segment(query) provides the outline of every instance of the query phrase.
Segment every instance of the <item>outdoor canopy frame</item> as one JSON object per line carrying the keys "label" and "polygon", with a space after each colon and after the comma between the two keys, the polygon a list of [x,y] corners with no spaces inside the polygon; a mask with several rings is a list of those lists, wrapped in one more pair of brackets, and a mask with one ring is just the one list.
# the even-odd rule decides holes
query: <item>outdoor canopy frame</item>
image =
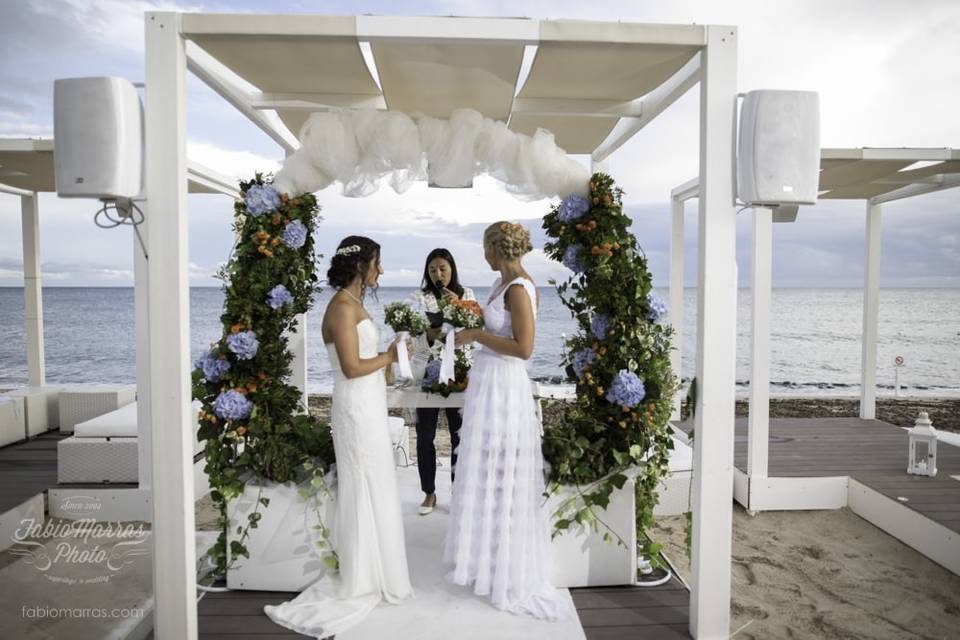
{"label": "outdoor canopy frame", "polygon": [[[820,154],[819,199],[865,200],[866,216],[863,317],[862,321],[861,378],[859,418],[875,420],[881,231],[881,205],[887,203],[960,186],[960,150],[948,148],[823,148]],[[747,454],[747,478],[761,480],[768,478],[769,418],[770,321],[772,297],[772,223],[776,222],[774,209],[757,206],[753,209],[751,287],[751,354]],[[672,219],[670,286],[671,322],[679,335],[682,330],[684,206],[686,201],[699,196],[699,181],[695,178],[673,189],[671,193]],[[679,372],[682,345],[678,344],[672,355],[672,366]],[[674,419],[679,420],[681,398],[679,392],[674,400]]]}
{"label": "outdoor canopy frame", "polygon": [[[21,231],[22,235],[28,387],[46,386],[43,310],[39,193],[55,192],[54,139],[2,138],[0,142],[0,192],[18,196],[21,200]],[[141,247],[135,236],[133,243],[135,292],[134,317],[137,349],[138,417],[138,492],[149,493],[152,482],[151,437],[145,357],[148,336],[146,284],[146,260]],[[220,194],[235,198],[240,197],[235,181],[193,161],[187,161],[188,192],[192,194]],[[87,204],[94,211],[90,200],[81,200]]]}
{"label": "outdoor canopy frame", "polygon": [[[455,107],[474,108],[489,117],[505,119],[513,130],[528,133],[541,126],[554,132],[558,144],[573,153],[590,153],[595,167],[694,85],[700,83],[700,274],[697,371],[699,381],[693,505],[694,517],[690,631],[695,638],[727,638],[729,623],[734,426],[735,306],[735,225],[733,163],[736,104],[737,37],[735,27],[491,18],[200,14],[151,12],[146,14],[146,170],[150,210],[164,212],[147,218],[149,254],[149,388],[151,422],[165,427],[154,432],[153,467],[165,480],[153,487],[155,634],[158,639],[196,638],[197,626],[190,398],[188,263],[185,202],[187,169],[185,156],[186,72],[188,68],[290,153],[300,145],[291,133],[311,110],[327,108],[392,108],[446,117]],[[305,391],[305,359],[301,321],[293,381]]]}

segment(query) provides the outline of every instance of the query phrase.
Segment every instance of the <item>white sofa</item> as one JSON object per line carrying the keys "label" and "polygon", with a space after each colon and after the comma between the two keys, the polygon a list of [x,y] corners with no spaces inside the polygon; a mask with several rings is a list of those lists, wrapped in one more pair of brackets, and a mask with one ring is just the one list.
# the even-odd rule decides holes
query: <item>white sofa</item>
{"label": "white sofa", "polygon": [[[77,423],[74,428],[74,435],[58,442],[58,483],[137,483],[139,479],[137,402],[132,402],[119,408],[92,419]],[[203,446],[196,438],[197,423],[193,427],[194,455],[203,450]],[[194,413],[200,409],[200,403],[193,403]]]}
{"label": "white sofa", "polygon": [[17,397],[0,397],[0,447],[15,443],[24,440],[26,431],[24,402],[23,398]]}
{"label": "white sofa", "polygon": [[134,402],[136,398],[136,385],[85,385],[62,386],[59,395],[59,424],[61,432],[72,433],[77,424],[107,413]]}
{"label": "white sofa", "polygon": [[5,393],[5,397],[22,398],[24,402],[25,416],[25,437],[29,438],[59,427],[59,397],[60,387],[45,385],[19,388]]}

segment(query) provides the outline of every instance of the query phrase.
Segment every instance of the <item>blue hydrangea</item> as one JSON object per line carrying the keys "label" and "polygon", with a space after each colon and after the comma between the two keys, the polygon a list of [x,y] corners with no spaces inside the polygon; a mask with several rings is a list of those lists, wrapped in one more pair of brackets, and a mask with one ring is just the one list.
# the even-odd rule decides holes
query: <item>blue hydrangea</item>
{"label": "blue hydrangea", "polygon": [[579,218],[590,209],[590,204],[587,198],[579,194],[570,194],[561,201],[559,209],[558,219],[562,222],[566,223]]}
{"label": "blue hydrangea", "polygon": [[216,415],[225,420],[241,420],[246,418],[250,415],[253,404],[242,393],[232,389],[221,393],[215,400],[213,404],[214,411]]}
{"label": "blue hydrangea", "polygon": [[285,286],[281,284],[277,284],[268,294],[267,304],[275,310],[285,305],[293,302],[293,296]]}
{"label": "blue hydrangea", "polygon": [[249,213],[256,217],[272,211],[278,208],[281,202],[279,193],[271,185],[255,185],[249,187],[245,194],[245,205]]}
{"label": "blue hydrangea", "polygon": [[212,350],[208,350],[195,362],[195,367],[201,369],[205,379],[209,382],[218,382],[225,373],[230,370],[230,365],[229,361],[214,354]]}
{"label": "blue hydrangea", "polygon": [[572,366],[577,378],[582,378],[585,368],[593,363],[596,359],[596,353],[591,349],[582,349],[574,354]]}
{"label": "blue hydrangea", "polygon": [[600,313],[596,313],[591,320],[591,331],[594,337],[598,340],[605,340],[611,326],[611,319],[608,314]]}
{"label": "blue hydrangea", "polygon": [[422,387],[429,387],[438,382],[441,368],[441,361],[434,359],[427,364],[422,382]]}
{"label": "blue hydrangea", "polygon": [[229,335],[227,339],[228,347],[240,360],[250,360],[256,355],[259,345],[255,332],[248,330]]}
{"label": "blue hydrangea", "polygon": [[656,294],[652,293],[648,297],[648,302],[650,309],[648,316],[649,320],[655,323],[659,323],[668,313],[668,307],[666,302]]}
{"label": "blue hydrangea", "polygon": [[562,258],[562,264],[575,273],[582,273],[586,268],[580,259],[580,255],[583,248],[578,245],[571,245],[566,250]]}
{"label": "blue hydrangea", "polygon": [[642,380],[636,374],[625,369],[621,369],[614,377],[605,396],[608,402],[612,404],[629,407],[633,407],[640,403],[644,398],[646,394],[645,388]]}
{"label": "blue hydrangea", "polygon": [[307,228],[300,220],[295,220],[286,225],[282,237],[285,244],[294,249],[299,249],[305,244],[307,237]]}

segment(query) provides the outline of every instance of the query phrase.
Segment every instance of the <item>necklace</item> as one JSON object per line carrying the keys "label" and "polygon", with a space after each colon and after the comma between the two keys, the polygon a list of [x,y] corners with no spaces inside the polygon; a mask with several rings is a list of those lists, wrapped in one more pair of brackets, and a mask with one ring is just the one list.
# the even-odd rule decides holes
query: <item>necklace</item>
{"label": "necklace", "polygon": [[339,289],[344,292],[353,299],[360,304],[360,305],[363,309],[363,302],[353,294],[346,288]]}

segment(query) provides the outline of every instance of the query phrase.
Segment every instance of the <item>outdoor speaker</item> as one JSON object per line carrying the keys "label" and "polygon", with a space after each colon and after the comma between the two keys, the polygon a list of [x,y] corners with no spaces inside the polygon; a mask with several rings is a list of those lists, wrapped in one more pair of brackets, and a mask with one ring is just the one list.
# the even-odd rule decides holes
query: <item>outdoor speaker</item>
{"label": "outdoor speaker", "polygon": [[143,170],[143,126],[142,107],[136,88],[125,79],[113,77],[56,79],[54,83],[54,153],[56,190],[60,197],[88,197],[108,200],[120,198],[132,198],[141,193]]}
{"label": "outdoor speaker", "polygon": [[820,153],[819,130],[819,101],[817,92],[764,90],[748,92],[744,98],[740,114],[737,167],[739,200],[752,205],[786,205],[815,204],[818,192]]}

